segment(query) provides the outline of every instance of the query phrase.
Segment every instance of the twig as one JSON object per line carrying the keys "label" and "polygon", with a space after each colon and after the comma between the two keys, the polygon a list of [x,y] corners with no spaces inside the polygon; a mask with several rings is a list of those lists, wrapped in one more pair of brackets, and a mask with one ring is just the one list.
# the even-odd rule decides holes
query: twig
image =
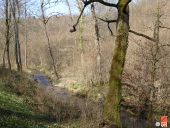
{"label": "twig", "polygon": [[169,29],[170,31],[170,28],[169,27],[161,26],[159,27],[162,28]]}

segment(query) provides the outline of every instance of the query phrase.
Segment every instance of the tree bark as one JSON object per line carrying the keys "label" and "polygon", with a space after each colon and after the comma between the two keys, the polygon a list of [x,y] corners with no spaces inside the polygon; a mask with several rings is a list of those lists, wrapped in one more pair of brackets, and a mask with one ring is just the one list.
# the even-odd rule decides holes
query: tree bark
{"label": "tree bark", "polygon": [[100,39],[99,28],[98,24],[98,20],[96,16],[95,7],[94,3],[92,3],[91,8],[92,15],[94,22],[95,36],[95,48],[97,53],[96,56],[96,61],[97,73],[99,77],[96,79],[98,80],[100,85],[102,84],[102,80],[101,65],[101,52]]}
{"label": "tree bark", "polygon": [[13,17],[14,21],[14,25],[15,39],[15,56],[17,68],[18,71],[22,71],[22,65],[21,52],[20,48],[19,33],[19,26],[20,14],[19,1],[17,0],[16,1],[10,0],[10,2],[12,10]]}
{"label": "tree bark", "polygon": [[50,42],[49,36],[47,30],[46,25],[45,23],[44,30],[47,40],[48,48],[52,62],[53,67],[55,75],[56,75],[57,79],[59,79],[59,74],[58,76],[57,69],[55,63],[55,62],[52,51],[51,47]]}
{"label": "tree bark", "polygon": [[[83,23],[84,25],[84,20],[83,15],[81,15],[79,23],[79,28],[80,36],[79,40],[80,38],[80,52],[81,66],[82,75],[84,78],[85,75],[83,70],[84,64],[84,41],[83,34],[84,28]],[[82,2],[81,4],[79,0],[77,0],[77,3],[80,14],[83,8]]]}
{"label": "tree bark", "polygon": [[44,10],[45,6],[46,5],[48,4],[43,3],[46,1],[42,0],[41,1],[41,6],[42,20],[44,28],[44,32],[47,40],[48,50],[52,61],[52,65],[54,70],[55,76],[56,74],[57,79],[59,79],[59,75],[58,75],[56,67],[54,58],[51,47],[49,35],[47,31],[47,24],[49,20],[49,17],[46,18],[45,15],[45,8]]}
{"label": "tree bark", "polygon": [[11,18],[9,8],[9,1],[7,0],[6,1],[5,13],[6,19],[6,24],[5,22],[6,26],[6,50],[8,65],[8,67],[11,71],[11,67],[10,54],[9,48],[10,38],[10,26]]}
{"label": "tree bark", "polygon": [[125,61],[126,53],[128,46],[129,27],[129,5],[130,1],[128,0],[119,0],[118,7],[117,6],[118,10],[117,31],[117,35],[116,36],[115,47],[112,62],[111,66],[109,84],[109,90],[108,94],[106,98],[106,102],[104,108],[104,119],[114,124],[117,128],[121,128],[121,118],[120,116],[121,104],[122,88],[121,79],[124,67]]}
{"label": "tree bark", "polygon": [[151,77],[152,79],[152,87],[150,97],[150,103],[151,101],[150,106],[149,115],[148,115],[149,120],[153,121],[153,103],[157,102],[156,101],[156,94],[155,96],[156,91],[155,84],[157,72],[157,64],[158,64],[160,60],[158,58],[159,52],[160,54],[159,47],[160,41],[159,37],[160,33],[160,11],[159,0],[157,0],[157,14],[156,19],[157,17],[156,22],[154,28],[154,33],[153,38],[155,39],[155,43],[152,49],[153,49],[152,52],[153,52],[152,55],[153,55],[152,58],[153,56],[152,60],[153,58],[152,67]]}
{"label": "tree bark", "polygon": [[5,68],[6,66],[5,60],[6,50],[6,43],[3,51],[3,55],[2,62],[3,60],[2,67]]}
{"label": "tree bark", "polygon": [[25,11],[24,9],[25,13],[24,11],[25,15],[25,68],[28,68],[27,59],[28,58],[27,53],[27,51],[28,47],[27,49],[28,38],[27,25],[27,5],[26,0],[25,1]]}

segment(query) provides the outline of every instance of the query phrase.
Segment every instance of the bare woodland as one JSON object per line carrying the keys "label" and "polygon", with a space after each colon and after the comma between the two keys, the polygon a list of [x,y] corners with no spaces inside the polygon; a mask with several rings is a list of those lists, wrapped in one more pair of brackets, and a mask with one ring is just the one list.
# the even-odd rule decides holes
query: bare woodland
{"label": "bare woodland", "polygon": [[[0,0],[0,59],[0,68],[10,69],[10,71],[25,72],[33,75],[37,73],[41,73],[47,75],[51,80],[53,86],[62,85],[66,88],[76,85],[88,88],[88,90],[84,90],[82,94],[76,94],[80,96],[87,95],[84,97],[95,103],[100,111],[99,117],[94,117],[98,121],[94,121],[92,125],[88,126],[87,124],[83,127],[106,128],[125,128],[125,124],[127,128],[154,128],[153,124],[158,121],[160,116],[169,116],[170,102],[170,16],[169,12],[170,0],[42,0],[36,1],[30,0]],[[54,11],[49,13],[49,8],[58,7],[60,3],[64,4],[68,13]],[[133,126],[125,120],[131,117],[139,121],[147,121],[141,126]],[[97,98],[90,100],[90,91],[97,88]],[[88,115],[85,111],[87,117],[83,120],[87,120]]]}

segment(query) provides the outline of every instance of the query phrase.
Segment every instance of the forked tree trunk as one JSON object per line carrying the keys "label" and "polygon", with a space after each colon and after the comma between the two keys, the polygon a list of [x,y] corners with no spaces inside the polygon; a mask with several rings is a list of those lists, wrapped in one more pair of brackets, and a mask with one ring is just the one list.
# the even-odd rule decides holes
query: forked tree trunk
{"label": "forked tree trunk", "polygon": [[109,86],[109,90],[108,94],[106,98],[106,102],[104,108],[104,117],[105,121],[109,121],[109,123],[113,123],[117,128],[121,128],[121,116],[120,118],[121,102],[122,90],[121,79],[124,67],[125,61],[126,53],[128,46],[129,25],[129,6],[130,0],[119,0],[118,7],[118,11],[117,30],[117,34],[116,36],[115,47],[112,62],[110,74]]}
{"label": "forked tree trunk", "polygon": [[18,71],[22,71],[22,67],[21,52],[20,46],[19,35],[19,27],[20,13],[19,1],[17,0],[14,1],[10,0],[10,4],[12,9],[12,13],[14,21],[14,26],[15,40],[15,56],[17,68]]}

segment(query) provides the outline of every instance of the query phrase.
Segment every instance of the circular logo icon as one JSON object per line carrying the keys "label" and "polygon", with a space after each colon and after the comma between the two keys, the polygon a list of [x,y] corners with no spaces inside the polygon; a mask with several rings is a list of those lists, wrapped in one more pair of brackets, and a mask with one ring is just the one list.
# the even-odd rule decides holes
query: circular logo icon
{"label": "circular logo icon", "polygon": [[160,122],[156,122],[155,125],[155,126],[159,127],[161,125]]}

